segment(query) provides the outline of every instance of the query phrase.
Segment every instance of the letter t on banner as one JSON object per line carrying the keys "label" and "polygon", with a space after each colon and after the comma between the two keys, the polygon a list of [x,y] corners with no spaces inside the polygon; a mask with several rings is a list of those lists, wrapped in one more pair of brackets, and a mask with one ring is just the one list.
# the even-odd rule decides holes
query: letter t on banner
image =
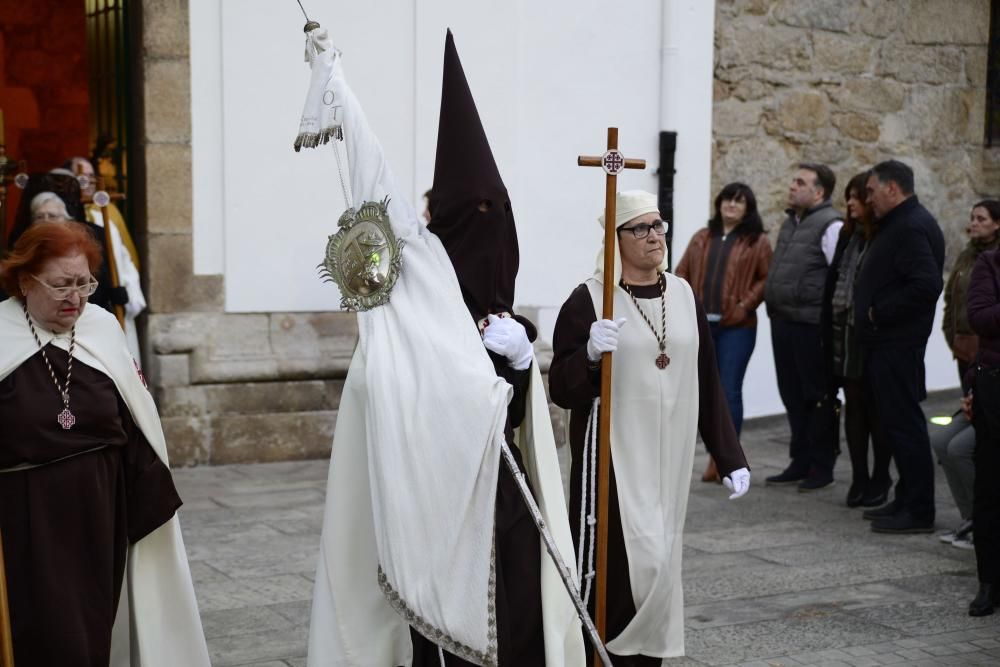
{"label": "letter t on banner", "polygon": [[[597,495],[598,515],[597,519],[596,594],[595,625],[602,641],[606,642],[606,606],[610,446],[612,353],[604,352],[601,362],[601,384],[599,418],[598,480]],[[616,208],[617,175],[625,169],[645,169],[645,160],[625,158],[618,149],[618,128],[607,128],[607,151],[601,156],[578,156],[578,166],[602,167],[606,174],[603,310],[602,319],[613,319],[614,285],[614,262],[617,241],[615,224]],[[595,653],[595,666],[600,667],[600,657]]]}

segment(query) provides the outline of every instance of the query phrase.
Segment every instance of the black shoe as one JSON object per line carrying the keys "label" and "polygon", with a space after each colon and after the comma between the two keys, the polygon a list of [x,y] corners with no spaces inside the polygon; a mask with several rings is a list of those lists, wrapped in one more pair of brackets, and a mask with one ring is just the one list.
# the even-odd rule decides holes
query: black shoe
{"label": "black shoe", "polygon": [[821,489],[830,486],[834,484],[834,480],[831,475],[830,477],[814,475],[810,475],[798,485],[798,491],[801,493],[805,493]]}
{"label": "black shoe", "polygon": [[787,485],[800,482],[807,478],[807,473],[804,471],[800,471],[793,466],[789,466],[782,473],[765,478],[765,485]]}
{"label": "black shoe", "polygon": [[969,616],[977,617],[990,615],[994,613],[994,608],[1000,604],[1000,588],[992,584],[981,583],[978,592],[974,600],[970,603],[968,612]]}
{"label": "black shoe", "polygon": [[874,509],[866,510],[861,513],[861,518],[867,521],[873,521],[876,519],[882,519],[889,517],[903,509],[896,500],[893,501]]}
{"label": "black shoe", "polygon": [[862,505],[866,492],[867,484],[860,482],[854,482],[849,489],[846,499],[846,506],[850,508],[855,508]]}
{"label": "black shoe", "polygon": [[886,503],[888,499],[888,494],[892,487],[892,480],[881,483],[872,481],[865,492],[861,504],[862,506],[868,508],[880,507]]}
{"label": "black shoe", "polygon": [[933,519],[927,520],[920,520],[914,517],[908,511],[901,511],[889,517],[878,518],[874,520],[871,527],[872,531],[880,533],[897,534],[907,534],[930,533],[934,532],[934,523]]}
{"label": "black shoe", "polygon": [[870,495],[866,494],[862,499],[860,505],[867,508],[873,508],[880,507],[887,502],[889,490],[887,490]]}

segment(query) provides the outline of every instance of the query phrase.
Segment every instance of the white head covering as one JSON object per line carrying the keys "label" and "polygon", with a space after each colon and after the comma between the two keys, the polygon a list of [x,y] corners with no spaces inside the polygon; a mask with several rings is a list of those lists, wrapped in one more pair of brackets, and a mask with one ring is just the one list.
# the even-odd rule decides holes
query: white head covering
{"label": "white head covering", "polygon": [[[616,206],[615,229],[638,217],[650,213],[659,213],[658,203],[656,195],[642,190],[632,190],[616,193]],[[602,236],[601,247],[596,259],[595,279],[603,283],[604,253],[604,241]],[[622,271],[620,255],[617,251],[614,256],[615,261],[614,272],[614,285],[619,283]],[[605,230],[606,222],[603,213],[598,219],[601,228]],[[661,272],[666,270],[666,253],[658,270]]]}

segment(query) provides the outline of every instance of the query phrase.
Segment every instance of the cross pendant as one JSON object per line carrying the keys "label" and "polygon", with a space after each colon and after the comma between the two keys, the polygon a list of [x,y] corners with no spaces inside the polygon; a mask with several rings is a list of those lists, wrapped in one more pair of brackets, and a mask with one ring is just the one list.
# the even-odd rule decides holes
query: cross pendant
{"label": "cross pendant", "polygon": [[655,362],[657,367],[662,370],[666,368],[670,364],[671,360],[669,356],[661,352],[661,354],[657,357]]}
{"label": "cross pendant", "polygon": [[57,417],[57,421],[64,430],[69,430],[76,424],[76,418],[67,406]]}

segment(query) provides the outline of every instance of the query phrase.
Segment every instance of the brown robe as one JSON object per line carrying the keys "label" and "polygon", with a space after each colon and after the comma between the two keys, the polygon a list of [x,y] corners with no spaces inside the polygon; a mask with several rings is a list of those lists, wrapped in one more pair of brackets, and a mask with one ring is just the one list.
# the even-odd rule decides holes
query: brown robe
{"label": "brown robe", "polygon": [[[570,443],[572,456],[569,514],[576,549],[580,545],[579,523],[571,518],[580,516],[582,455],[589,414],[593,399],[600,394],[600,370],[591,368],[586,353],[590,327],[597,319],[591,295],[586,285],[579,285],[562,307],[556,322],[553,338],[554,354],[549,373],[551,399],[561,407],[571,410],[570,427]],[[721,476],[748,465],[734,429],[717,369],[714,346],[701,303],[696,301],[699,335],[699,431],[708,450],[716,460]],[[606,636],[610,640],[622,632],[636,614],[632,595],[613,464],[610,475]],[[659,666],[663,659],[643,656],[611,656],[617,667]],[[660,285],[632,286],[631,291],[637,299],[660,299]],[[590,612],[593,617],[596,594],[590,597]],[[588,661],[592,661],[591,646],[587,642]],[[643,322],[630,322],[629,326],[646,326]]]}
{"label": "brown robe", "polygon": [[[496,611],[497,621],[498,665],[502,667],[545,667],[541,590],[541,550],[540,537],[526,505],[506,464],[501,460],[497,489],[495,524]],[[525,418],[531,369],[518,371],[508,367],[506,359],[490,351],[490,356],[498,375],[512,385],[514,393],[509,405],[504,434],[523,474],[525,470],[520,451],[513,441],[513,431]],[[414,652],[413,667],[439,667],[440,661],[437,646],[410,628]],[[445,652],[446,667],[465,667],[473,664]]]}
{"label": "brown robe", "polygon": [[[108,376],[74,359],[70,391],[70,408],[78,422],[68,431],[55,422],[64,405],[39,351],[0,382],[0,470],[26,464],[40,467],[0,473],[0,519],[9,595],[15,662],[19,667],[63,665],[107,667],[110,657],[111,635],[126,566],[128,544],[138,541],[169,520],[181,504],[169,471],[149,445]],[[45,351],[60,382],[65,379],[69,355],[61,349],[49,344]]]}

